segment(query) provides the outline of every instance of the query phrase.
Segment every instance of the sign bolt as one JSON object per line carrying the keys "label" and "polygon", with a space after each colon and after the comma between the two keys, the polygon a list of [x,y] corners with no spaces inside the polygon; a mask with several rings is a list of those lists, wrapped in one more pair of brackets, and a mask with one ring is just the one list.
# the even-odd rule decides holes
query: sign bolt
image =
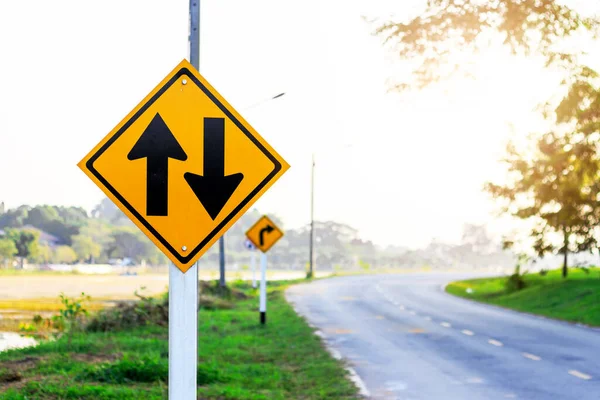
{"label": "sign bolt", "polygon": [[187,79],[183,78],[185,79],[182,79],[182,84],[185,85],[187,84]]}
{"label": "sign bolt", "polygon": [[187,250],[187,247],[186,246],[182,246],[182,250],[185,251]]}

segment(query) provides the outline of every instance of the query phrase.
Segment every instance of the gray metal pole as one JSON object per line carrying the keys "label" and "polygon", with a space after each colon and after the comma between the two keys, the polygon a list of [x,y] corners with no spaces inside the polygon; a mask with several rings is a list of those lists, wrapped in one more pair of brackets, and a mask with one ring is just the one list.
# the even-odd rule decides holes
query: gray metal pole
{"label": "gray metal pole", "polygon": [[200,31],[199,33],[200,25],[200,0],[190,0],[190,30],[189,34],[190,52],[190,63],[199,71],[199,59]]}
{"label": "gray metal pole", "polygon": [[[182,273],[172,262],[169,268],[169,340],[168,391],[170,399],[185,400],[197,400],[197,390],[198,328],[198,263],[194,264],[186,273]],[[200,11],[200,0],[190,0],[189,6],[190,16],[189,36],[190,50],[190,63],[199,70],[199,33]]]}
{"label": "gray metal pole", "polygon": [[310,205],[310,226],[309,259],[309,271],[306,278],[313,278],[314,274],[314,190],[315,168],[315,156],[313,152],[312,156],[311,173]]}
{"label": "gray metal pole", "polygon": [[220,287],[224,287],[226,286],[225,277],[225,249],[224,234],[219,240],[219,252],[220,274]]}

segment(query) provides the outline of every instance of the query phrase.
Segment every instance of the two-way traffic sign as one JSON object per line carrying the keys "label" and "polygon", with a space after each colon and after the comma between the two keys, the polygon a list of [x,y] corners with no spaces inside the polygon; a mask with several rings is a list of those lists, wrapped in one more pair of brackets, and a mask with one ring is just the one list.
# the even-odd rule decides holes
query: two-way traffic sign
{"label": "two-way traffic sign", "polygon": [[290,167],[287,163],[217,92],[188,61],[184,60],[77,165],[81,168],[128,217],[184,272]]}

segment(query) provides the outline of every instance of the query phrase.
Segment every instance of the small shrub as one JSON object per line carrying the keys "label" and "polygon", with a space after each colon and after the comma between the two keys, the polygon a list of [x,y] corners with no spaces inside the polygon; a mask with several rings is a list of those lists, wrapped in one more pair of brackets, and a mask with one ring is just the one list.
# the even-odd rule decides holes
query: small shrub
{"label": "small shrub", "polygon": [[546,276],[548,274],[548,270],[546,269],[541,269],[539,272],[540,275],[542,276]]}
{"label": "small shrub", "polygon": [[22,380],[22,375],[17,371],[10,370],[6,369],[0,369],[0,384],[6,383],[17,382]]}
{"label": "small shrub", "polygon": [[117,362],[95,365],[76,377],[80,380],[94,381],[105,383],[120,384],[132,382],[156,382],[160,381],[165,382],[168,380],[168,361],[157,358],[144,357],[146,358],[132,359],[125,358]]}
{"label": "small shrub", "polygon": [[527,284],[523,278],[527,273],[527,271],[521,274],[521,266],[531,260],[526,254],[520,253],[518,257],[513,274],[509,277],[505,283],[505,291],[510,292],[519,291],[525,288]]}
{"label": "small shrub", "polygon": [[[136,291],[135,295],[139,298],[139,301],[129,302],[118,302],[115,307],[102,310],[95,315],[87,324],[86,330],[92,332],[104,332],[120,330],[150,325],[168,326],[169,309],[168,292],[158,298],[147,297],[140,294]],[[205,310],[228,309],[233,308],[233,303],[222,298],[211,295],[206,295],[202,294],[200,297],[200,306]],[[246,296],[243,292],[235,291],[228,288],[224,288],[228,291],[227,297],[233,297]]]}
{"label": "small shrub", "polygon": [[81,293],[81,296],[77,298],[70,298],[61,293],[60,298],[63,307],[58,314],[45,318],[38,314],[33,316],[31,323],[19,323],[19,330],[25,333],[44,338],[48,338],[49,336],[58,337],[65,333],[67,334],[69,347],[71,345],[73,333],[81,329],[85,320],[88,315],[88,311],[85,304],[90,300],[90,296],[85,295],[85,293]]}
{"label": "small shrub", "polygon": [[505,284],[505,288],[507,292],[510,292],[519,291],[523,289],[527,286],[525,280],[524,281],[523,276],[518,273],[513,273],[507,280]]}
{"label": "small shrub", "polygon": [[94,332],[103,332],[134,328],[142,326],[151,325],[168,326],[168,298],[166,294],[161,298],[157,299],[143,296],[136,292],[135,294],[141,300],[133,302],[119,302],[115,307],[102,310],[91,319],[87,325],[86,330]]}
{"label": "small shrub", "polygon": [[229,286],[221,287],[218,281],[206,282],[208,281],[199,281],[199,292],[201,296],[209,296],[218,297],[223,299],[234,300],[243,300],[251,297],[239,289]]}
{"label": "small shrub", "polygon": [[[91,366],[77,377],[78,380],[92,381],[104,383],[119,384],[134,382],[150,383],[157,382],[162,382],[166,383],[168,380],[168,363],[166,359],[146,357],[140,358],[126,358],[112,363],[108,363]],[[224,382],[225,380],[219,370],[209,365],[199,363],[197,371],[197,379],[198,385],[205,385],[217,382]]]}
{"label": "small shrub", "polygon": [[67,331],[68,337],[68,345],[70,346],[72,342],[72,336],[75,330],[77,330],[80,326],[83,318],[88,315],[88,311],[84,304],[90,300],[90,296],[86,296],[82,291],[80,298],[70,298],[61,293],[60,298],[64,308],[60,310],[58,319],[62,319]]}

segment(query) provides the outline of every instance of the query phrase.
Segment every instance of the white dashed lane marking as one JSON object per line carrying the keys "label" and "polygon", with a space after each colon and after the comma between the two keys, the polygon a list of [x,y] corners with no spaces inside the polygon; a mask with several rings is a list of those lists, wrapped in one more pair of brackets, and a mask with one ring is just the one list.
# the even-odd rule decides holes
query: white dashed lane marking
{"label": "white dashed lane marking", "polygon": [[589,380],[593,378],[591,376],[584,373],[580,372],[576,370],[570,370],[568,373],[576,377],[585,380]]}
{"label": "white dashed lane marking", "polygon": [[443,322],[441,323],[440,324],[440,325],[447,328],[451,328],[451,324],[447,322]]}
{"label": "white dashed lane marking", "polygon": [[503,343],[494,339],[490,339],[489,341],[488,339],[488,343],[495,346],[500,347],[504,346],[503,345]]}
{"label": "white dashed lane marking", "polygon": [[462,330],[461,332],[466,335],[468,336],[472,336],[475,334],[472,331],[468,330]]}
{"label": "white dashed lane marking", "polygon": [[526,358],[531,359],[529,360],[540,361],[541,359],[541,357],[528,353],[523,353],[523,356]]}

